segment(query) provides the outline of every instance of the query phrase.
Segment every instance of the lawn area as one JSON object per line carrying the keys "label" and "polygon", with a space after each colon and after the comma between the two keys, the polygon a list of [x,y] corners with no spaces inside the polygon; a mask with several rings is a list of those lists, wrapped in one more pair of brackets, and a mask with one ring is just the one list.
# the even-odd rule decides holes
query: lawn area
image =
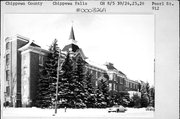
{"label": "lawn area", "polygon": [[3,108],[3,112],[2,110],[3,116],[4,118],[2,119],[9,118],[13,117],[19,118],[23,117],[60,117],[64,118],[79,117],[98,117],[152,117],[154,116],[154,112],[152,111],[146,111],[145,108],[139,108],[141,109],[133,108],[127,108],[127,111],[123,113],[119,112],[119,113],[114,112],[108,113],[108,109],[69,109],[68,107],[65,113],[65,109],[58,109],[57,114],[54,116],[53,116],[54,112],[54,109],[41,109],[33,107],[34,108]]}

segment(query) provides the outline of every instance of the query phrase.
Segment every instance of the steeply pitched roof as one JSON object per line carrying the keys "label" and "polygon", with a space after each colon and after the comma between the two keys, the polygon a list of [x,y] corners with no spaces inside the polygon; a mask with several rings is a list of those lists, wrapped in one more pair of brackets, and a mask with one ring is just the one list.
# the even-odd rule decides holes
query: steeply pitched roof
{"label": "steeply pitched roof", "polygon": [[123,72],[119,71],[118,70],[119,73],[125,75]]}
{"label": "steeply pitched roof", "polygon": [[71,29],[69,39],[69,40],[73,39],[71,40],[75,40],[75,37],[73,27],[71,27]]}
{"label": "steeply pitched roof", "polygon": [[76,52],[79,48],[77,45],[73,44],[68,44],[70,45],[66,45],[63,49],[62,51],[69,51],[70,49],[74,52]]}
{"label": "steeply pitched roof", "polygon": [[31,41],[30,46],[37,47],[41,48],[41,47],[33,42],[32,43]]}
{"label": "steeply pitched roof", "polygon": [[42,53],[48,53],[50,51],[42,49],[41,47],[32,41],[22,47],[18,49],[18,50],[22,52],[23,51],[24,51],[28,49],[32,49]]}

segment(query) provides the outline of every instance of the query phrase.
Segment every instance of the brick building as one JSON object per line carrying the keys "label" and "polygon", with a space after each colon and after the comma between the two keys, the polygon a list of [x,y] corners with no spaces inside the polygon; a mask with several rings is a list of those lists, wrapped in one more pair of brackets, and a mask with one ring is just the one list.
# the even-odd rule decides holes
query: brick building
{"label": "brick building", "polygon": [[41,68],[39,67],[42,67],[47,54],[48,54],[48,51],[41,49],[41,47],[32,42],[29,42],[29,43],[19,49],[19,50],[21,53],[21,100],[22,106],[31,106],[29,105],[35,101],[35,99],[37,87],[36,85],[39,78],[39,72]]}
{"label": "brick building", "polygon": [[10,102],[9,106],[17,107],[21,107],[26,102],[30,102],[34,100],[34,98],[36,90],[36,85],[35,85],[39,75],[39,67],[42,66],[44,54],[45,55],[49,52],[41,48],[38,45],[34,43],[29,41],[29,39],[19,35],[17,35],[13,37],[7,37],[5,40],[6,45],[5,56],[5,71],[4,90],[4,101],[6,102]]}
{"label": "brick building", "polygon": [[11,106],[20,106],[21,102],[21,53],[17,50],[21,47],[27,44],[30,41],[26,38],[18,35],[17,36],[11,37],[6,38],[5,40],[6,44],[5,51],[5,79],[4,83],[5,97],[5,101],[7,101],[11,102]]}
{"label": "brick building", "polygon": [[[16,107],[14,106],[19,107],[24,106],[22,107],[30,106],[35,100],[36,90],[37,86],[36,86],[39,76],[39,71],[43,64],[46,59],[46,56],[49,52],[33,42],[32,42],[27,38],[18,35],[14,37],[9,37],[5,39],[6,45],[5,55],[6,54],[5,60],[6,64],[5,66],[4,95],[5,93],[4,99],[5,103],[6,101],[10,102],[10,105]],[[77,44],[77,40],[76,42],[74,31],[72,26],[69,38],[69,44],[65,45],[63,49],[62,48],[62,52],[70,52],[72,56],[76,56],[79,55],[84,60],[87,62],[86,69],[86,71],[88,71],[94,76],[93,85],[96,87],[101,79],[106,80],[108,81],[108,85],[109,89],[112,92],[131,91],[138,91],[138,82],[128,79],[125,74],[120,71],[114,67],[113,63],[108,62],[102,65],[97,64],[91,61],[87,58],[83,52],[83,51]]]}

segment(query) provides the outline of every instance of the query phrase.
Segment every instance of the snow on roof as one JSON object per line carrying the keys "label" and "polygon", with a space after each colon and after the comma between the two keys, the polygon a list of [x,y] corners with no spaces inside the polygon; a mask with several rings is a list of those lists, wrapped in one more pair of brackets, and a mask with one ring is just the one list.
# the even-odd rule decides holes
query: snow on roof
{"label": "snow on roof", "polygon": [[89,64],[95,67],[99,68],[103,70],[107,70],[107,67],[105,65],[99,64],[88,59],[84,60]]}
{"label": "snow on roof", "polygon": [[126,79],[130,82],[138,83],[139,82],[128,78]]}
{"label": "snow on roof", "polygon": [[43,49],[38,45],[35,43],[33,42],[35,41],[31,41],[25,45],[17,50],[22,51],[23,51],[29,48],[32,48],[38,50],[42,52],[50,52],[47,50]]}
{"label": "snow on roof", "polygon": [[17,34],[16,33],[15,37],[25,40],[28,42],[30,41],[30,39],[24,36]]}

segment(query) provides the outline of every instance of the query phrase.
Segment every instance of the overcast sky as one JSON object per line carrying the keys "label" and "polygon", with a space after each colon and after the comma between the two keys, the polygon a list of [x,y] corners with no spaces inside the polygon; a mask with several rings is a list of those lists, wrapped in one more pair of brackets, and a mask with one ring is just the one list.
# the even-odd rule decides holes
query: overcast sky
{"label": "overcast sky", "polygon": [[59,46],[61,50],[68,41],[69,36],[71,27],[73,22],[75,37],[79,46],[83,51],[86,56],[91,60],[99,64],[103,64],[106,62],[112,62],[116,68],[126,74],[129,79],[135,80],[139,80],[148,81],[152,86],[154,83],[154,33],[154,15],[132,14],[102,14],[65,14],[6,14],[4,22],[4,30],[5,36],[13,36],[17,34],[27,37],[31,40],[33,40],[39,45],[43,48],[47,49],[47,45],[48,47],[56,37],[58,41]]}

